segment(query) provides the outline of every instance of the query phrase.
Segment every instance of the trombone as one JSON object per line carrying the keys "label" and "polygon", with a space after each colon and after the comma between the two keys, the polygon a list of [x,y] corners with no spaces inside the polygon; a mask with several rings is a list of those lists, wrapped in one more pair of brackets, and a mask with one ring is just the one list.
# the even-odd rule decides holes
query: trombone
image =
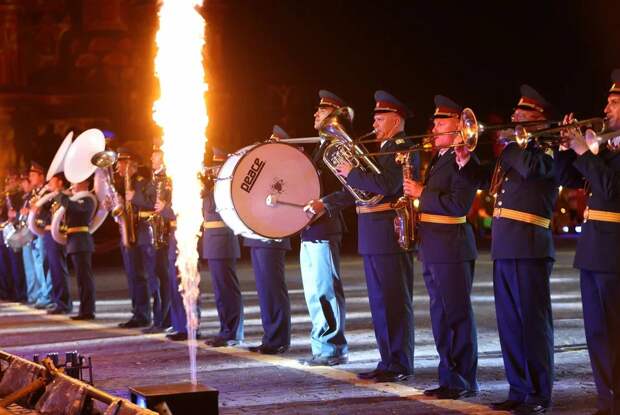
{"label": "trombone", "polygon": [[[459,129],[440,133],[435,133],[415,135],[411,136],[399,137],[388,139],[388,141],[399,139],[403,140],[422,139],[422,142],[401,150],[389,151],[382,151],[365,154],[368,156],[376,156],[396,154],[407,153],[418,151],[428,152],[443,148],[448,148],[465,147],[472,153],[477,146],[479,134],[481,133],[480,125],[477,120],[473,110],[469,108],[465,108],[461,114]],[[441,135],[456,135],[462,138],[461,142],[445,146],[435,146],[433,138]],[[356,141],[355,144],[369,142],[366,140]],[[371,141],[378,142],[376,139]]]}

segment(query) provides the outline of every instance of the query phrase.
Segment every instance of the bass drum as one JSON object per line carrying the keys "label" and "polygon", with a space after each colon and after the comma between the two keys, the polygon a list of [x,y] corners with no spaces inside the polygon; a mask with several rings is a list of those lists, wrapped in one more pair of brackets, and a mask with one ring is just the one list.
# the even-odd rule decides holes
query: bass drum
{"label": "bass drum", "polygon": [[214,193],[216,208],[222,219],[236,234],[253,239],[279,239],[293,235],[305,228],[312,220],[312,215],[303,211],[305,204],[312,199],[318,199],[321,194],[321,186],[316,168],[308,156],[296,147],[283,143],[265,143],[248,146],[231,155],[222,165],[215,180]]}

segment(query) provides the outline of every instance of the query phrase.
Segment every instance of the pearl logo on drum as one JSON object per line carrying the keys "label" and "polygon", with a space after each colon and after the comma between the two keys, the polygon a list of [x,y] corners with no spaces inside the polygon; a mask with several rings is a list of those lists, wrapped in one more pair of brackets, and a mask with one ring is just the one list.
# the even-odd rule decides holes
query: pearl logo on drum
{"label": "pearl logo on drum", "polygon": [[250,193],[255,183],[263,169],[266,163],[258,158],[256,158],[253,163],[245,177],[241,185],[241,189],[248,193]]}

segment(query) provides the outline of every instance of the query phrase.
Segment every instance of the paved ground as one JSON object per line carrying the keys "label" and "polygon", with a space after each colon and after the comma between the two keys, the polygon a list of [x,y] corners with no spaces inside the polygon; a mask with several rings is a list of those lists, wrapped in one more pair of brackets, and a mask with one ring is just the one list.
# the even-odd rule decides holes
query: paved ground
{"label": "paved ground", "polygon": [[[295,254],[288,255],[287,276],[292,302],[294,332],[290,352],[276,357],[266,357],[247,352],[243,347],[212,349],[200,343],[198,354],[198,381],[220,390],[220,414],[409,414],[496,413],[487,408],[489,402],[503,399],[507,393],[496,327],[492,291],[491,264],[488,253],[483,253],[477,263],[473,299],[478,326],[480,395],[465,401],[440,401],[426,399],[420,391],[435,385],[437,358],[430,328],[427,294],[420,274],[421,266],[416,264],[414,299],[416,338],[414,379],[402,384],[379,384],[357,380],[354,373],[374,367],[377,357],[360,257],[345,257],[342,264],[347,298],[347,336],[350,343],[350,363],[337,368],[323,369],[306,368],[297,364],[295,359],[309,355],[309,320],[302,293],[300,273]],[[19,304],[0,303],[0,349],[29,358],[35,353],[76,350],[93,356],[96,386],[115,394],[128,397],[128,386],[181,382],[189,380],[186,344],[166,341],[163,335],[142,335],[139,331],[118,329],[115,325],[130,316],[124,277],[120,268],[99,266],[96,273],[98,296],[96,321],[89,323],[75,323],[62,316],[49,316]],[[559,251],[552,279],[552,291],[556,346],[555,365],[554,414],[585,414],[594,412],[595,394],[584,337],[577,272],[570,267],[573,251]],[[248,263],[240,263],[239,274],[244,292],[246,344],[257,344],[261,335],[260,317],[251,269]],[[201,332],[207,335],[216,334],[218,325],[206,272],[203,277],[203,293]]]}

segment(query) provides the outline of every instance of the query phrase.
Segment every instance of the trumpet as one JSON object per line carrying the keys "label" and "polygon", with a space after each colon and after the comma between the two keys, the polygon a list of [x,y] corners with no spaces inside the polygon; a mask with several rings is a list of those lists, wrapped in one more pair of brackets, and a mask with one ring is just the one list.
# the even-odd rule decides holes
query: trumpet
{"label": "trumpet", "polygon": [[504,143],[516,142],[519,147],[525,149],[532,140],[538,145],[544,147],[551,147],[560,144],[567,139],[561,134],[568,129],[579,130],[582,128],[586,128],[594,134],[596,132],[601,133],[605,131],[607,127],[605,118],[594,117],[580,121],[577,120],[555,127],[541,129],[534,131],[529,131],[525,126],[521,125],[516,126],[513,134],[503,138]]}
{"label": "trumpet", "polygon": [[618,151],[620,148],[620,140],[615,140],[620,138],[620,131],[612,131],[604,133],[598,133],[591,129],[587,129],[584,135],[585,141],[589,149],[593,154],[597,155],[599,152],[602,145],[606,145],[611,151]]}

